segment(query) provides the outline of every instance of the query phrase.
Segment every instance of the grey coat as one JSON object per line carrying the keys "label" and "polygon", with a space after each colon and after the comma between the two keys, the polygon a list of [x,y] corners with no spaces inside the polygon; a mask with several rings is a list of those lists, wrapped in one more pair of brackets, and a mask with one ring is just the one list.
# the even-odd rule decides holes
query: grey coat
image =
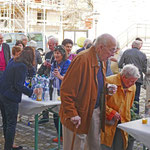
{"label": "grey coat", "polygon": [[125,51],[124,52],[121,58],[120,59],[120,60],[118,64],[119,68],[123,68],[124,65],[129,64],[134,64],[139,70],[141,77],[136,81],[142,84],[143,82],[143,73],[146,73],[147,63],[147,59],[145,54],[138,49],[136,48],[131,48],[133,49],[129,49]]}

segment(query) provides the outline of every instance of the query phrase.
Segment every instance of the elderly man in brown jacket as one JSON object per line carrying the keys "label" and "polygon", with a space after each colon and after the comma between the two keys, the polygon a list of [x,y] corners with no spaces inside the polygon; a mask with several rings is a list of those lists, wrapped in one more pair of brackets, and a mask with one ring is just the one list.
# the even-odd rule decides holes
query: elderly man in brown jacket
{"label": "elderly man in brown jacket", "polygon": [[78,55],[76,57],[72,62],[66,73],[62,82],[60,93],[61,97],[61,105],[59,114],[63,125],[63,150],[84,150],[86,144],[86,149],[91,150],[100,150],[100,128],[104,131],[104,127],[105,121],[103,121],[105,118],[105,101],[102,101],[101,98],[105,84],[105,79],[106,65],[105,61],[110,57],[113,56],[116,50],[116,41],[114,37],[108,34],[104,34],[99,36],[96,41],[92,47],[82,52]]}

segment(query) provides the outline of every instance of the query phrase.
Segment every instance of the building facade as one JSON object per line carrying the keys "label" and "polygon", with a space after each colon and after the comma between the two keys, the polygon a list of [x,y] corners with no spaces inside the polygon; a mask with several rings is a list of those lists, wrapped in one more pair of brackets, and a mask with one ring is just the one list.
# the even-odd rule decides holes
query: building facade
{"label": "building facade", "polygon": [[93,4],[92,0],[0,0],[0,32],[8,33],[15,32],[25,32],[23,33],[32,32],[41,32],[48,36],[49,35],[62,36],[64,28],[66,30],[79,30],[88,29],[88,28],[85,23],[86,18],[91,15],[93,11]]}

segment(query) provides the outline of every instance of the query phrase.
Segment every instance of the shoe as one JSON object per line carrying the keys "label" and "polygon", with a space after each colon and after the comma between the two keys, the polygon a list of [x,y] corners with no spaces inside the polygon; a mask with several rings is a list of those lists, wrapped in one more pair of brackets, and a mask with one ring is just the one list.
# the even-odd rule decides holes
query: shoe
{"label": "shoe", "polygon": [[[55,138],[51,141],[58,143],[58,136],[57,138]],[[60,139],[61,143],[63,140],[63,138],[61,136]]]}
{"label": "shoe", "polygon": [[15,146],[11,149],[14,150],[23,150],[23,147],[21,146]]}
{"label": "shoe", "polygon": [[49,119],[45,118],[47,119],[43,118],[41,120],[40,119],[38,123],[41,124],[49,122]]}
{"label": "shoe", "polygon": [[21,118],[22,116],[18,114],[17,121],[17,122],[21,122],[23,120]]}

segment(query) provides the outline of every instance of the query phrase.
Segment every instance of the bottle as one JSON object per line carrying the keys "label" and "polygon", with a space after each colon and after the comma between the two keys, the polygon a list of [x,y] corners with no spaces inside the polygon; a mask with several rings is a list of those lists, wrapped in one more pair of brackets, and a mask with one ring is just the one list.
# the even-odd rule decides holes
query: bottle
{"label": "bottle", "polygon": [[35,87],[38,82],[37,83],[37,78],[35,77],[33,77],[31,83],[32,86],[31,89],[34,89]]}
{"label": "bottle", "polygon": [[[32,87],[30,88],[34,90],[38,82],[37,83],[37,78],[35,77],[33,77],[31,82],[32,86]],[[36,94],[33,93],[31,97],[33,100],[36,100]]]}
{"label": "bottle", "polygon": [[29,78],[29,83],[28,87],[31,88],[32,88],[32,78]]}
{"label": "bottle", "polygon": [[42,77],[42,81],[41,79],[42,83],[42,89],[43,87],[42,97],[43,102],[45,99],[44,100],[45,96],[46,86],[46,81],[45,77]]}
{"label": "bottle", "polygon": [[50,100],[53,100],[53,80],[50,79],[49,84],[49,90]]}
{"label": "bottle", "polygon": [[45,101],[49,101],[50,99],[49,91],[49,87],[46,87],[45,95],[44,99]]}
{"label": "bottle", "polygon": [[39,84],[35,87],[38,88],[39,91],[38,92],[36,99],[38,101],[42,101],[42,94],[43,90],[42,85],[39,81],[38,83]]}
{"label": "bottle", "polygon": [[29,81],[30,80],[26,79],[24,84],[25,84],[26,87],[30,86],[29,85]]}
{"label": "bottle", "polygon": [[52,98],[53,96],[52,100],[54,101],[57,101],[58,96],[57,89],[58,88],[53,88],[53,95]]}
{"label": "bottle", "polygon": [[45,82],[46,84],[44,89],[45,89],[44,99],[45,101],[49,101],[50,100],[49,89],[49,79],[47,78],[46,77]]}

